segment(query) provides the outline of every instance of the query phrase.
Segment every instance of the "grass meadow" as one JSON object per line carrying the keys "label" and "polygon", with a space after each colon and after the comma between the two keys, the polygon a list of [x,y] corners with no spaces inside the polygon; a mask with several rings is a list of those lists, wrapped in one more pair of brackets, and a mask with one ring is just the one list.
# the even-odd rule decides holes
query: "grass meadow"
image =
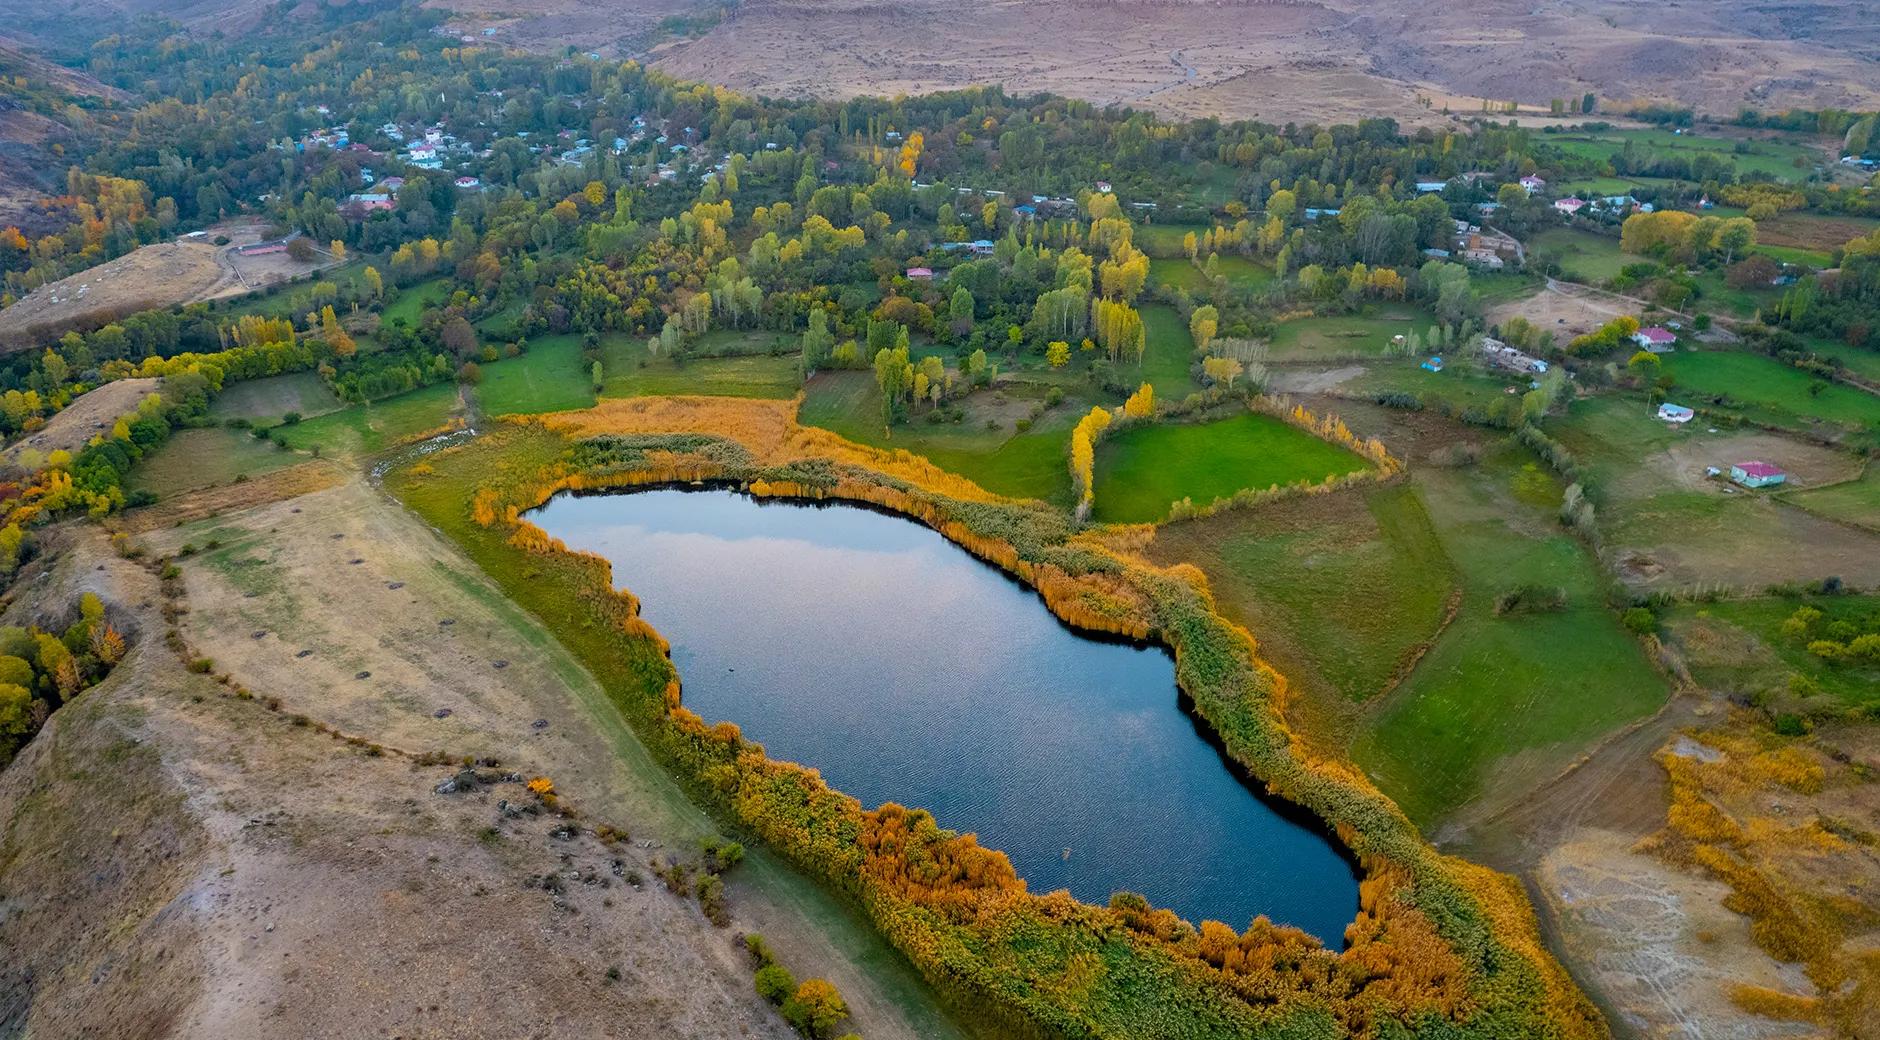
{"label": "grass meadow", "polygon": [[303,456],[275,445],[271,440],[256,438],[247,431],[220,427],[177,429],[156,453],[140,461],[132,470],[129,481],[130,489],[150,491],[161,498],[187,491],[226,484],[305,461]]}
{"label": "grass meadow", "polygon": [[1663,370],[1677,381],[1672,395],[1740,415],[1751,421],[1798,429],[1815,422],[1856,425],[1880,425],[1880,397],[1843,384],[1827,383],[1808,373],[1762,355],[1724,351],[1684,352],[1665,356]]}
{"label": "grass meadow", "polygon": [[410,438],[441,428],[451,420],[459,405],[457,383],[447,381],[367,404],[355,405],[295,424],[278,427],[273,431],[293,449],[355,458],[380,452]]}
{"label": "grass meadow", "polygon": [[1159,521],[1168,515],[1171,503],[1188,496],[1199,506],[1248,488],[1263,488],[1303,480],[1314,482],[1363,469],[1367,464],[1354,454],[1270,416],[1250,412],[1205,424],[1165,424],[1134,427],[1104,438],[1097,451],[1095,517],[1102,521],[1131,523]]}

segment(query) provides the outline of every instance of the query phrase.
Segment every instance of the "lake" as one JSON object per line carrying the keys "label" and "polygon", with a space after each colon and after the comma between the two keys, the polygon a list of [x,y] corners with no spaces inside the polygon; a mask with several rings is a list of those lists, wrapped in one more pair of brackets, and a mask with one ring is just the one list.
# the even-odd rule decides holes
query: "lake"
{"label": "lake", "polygon": [[1086,902],[1106,903],[1114,891],[1132,890],[1194,922],[1216,918],[1240,929],[1258,914],[1308,930],[1336,949],[1357,908],[1357,878],[1342,852],[1313,820],[1257,797],[1181,706],[1171,656],[1161,649],[1081,636],[1057,620],[1035,593],[916,522],[861,507],[758,500],[728,489],[658,489],[622,494],[558,496],[529,517],[554,538],[612,561],[614,581],[641,599],[643,616],[670,642],[686,705],[709,722],[731,720],[773,756],[818,768],[832,785],[873,807],[887,800],[930,810],[945,827],[978,834],[981,844],[1005,851],[1034,893],[1064,888]]}

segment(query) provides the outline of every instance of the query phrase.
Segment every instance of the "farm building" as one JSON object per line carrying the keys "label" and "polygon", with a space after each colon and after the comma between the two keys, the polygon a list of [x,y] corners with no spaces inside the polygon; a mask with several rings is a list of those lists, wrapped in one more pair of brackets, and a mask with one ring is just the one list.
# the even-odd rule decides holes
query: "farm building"
{"label": "farm building", "polygon": [[1521,178],[1519,182],[1529,195],[1545,190],[1547,183],[1542,177],[1530,175]]}
{"label": "farm building", "polygon": [[1782,484],[1787,479],[1784,471],[1772,464],[1760,461],[1746,461],[1733,464],[1730,469],[1730,477],[1733,482],[1748,488],[1759,488]]}
{"label": "farm building", "polygon": [[247,256],[267,255],[286,252],[290,243],[302,235],[298,230],[286,236],[238,247],[234,250],[238,255]]}
{"label": "farm building", "polygon": [[1642,348],[1653,353],[1665,353],[1674,349],[1677,338],[1676,334],[1664,327],[1655,326],[1641,329],[1633,336],[1634,341]]}
{"label": "farm building", "polygon": [[1482,344],[1483,357],[1493,366],[1515,372],[1541,374],[1548,371],[1549,366],[1546,361],[1533,357],[1497,339],[1490,337],[1484,337]]}
{"label": "farm building", "polygon": [[1666,402],[1660,405],[1657,414],[1657,418],[1670,423],[1679,424],[1690,422],[1695,416],[1694,409]]}
{"label": "farm building", "polygon": [[935,277],[932,269],[927,267],[909,267],[906,272],[906,277],[911,280],[931,280]]}
{"label": "farm building", "polygon": [[1575,197],[1570,197],[1564,199],[1556,200],[1553,205],[1558,212],[1570,216],[1576,214],[1587,205],[1584,201]]}
{"label": "farm building", "polygon": [[1491,249],[1470,248],[1462,251],[1462,257],[1466,263],[1492,270],[1498,270],[1504,268],[1504,262],[1498,253]]}
{"label": "farm building", "polygon": [[1433,356],[1428,359],[1419,366],[1425,370],[1436,373],[1440,373],[1444,367],[1444,360],[1439,356]]}

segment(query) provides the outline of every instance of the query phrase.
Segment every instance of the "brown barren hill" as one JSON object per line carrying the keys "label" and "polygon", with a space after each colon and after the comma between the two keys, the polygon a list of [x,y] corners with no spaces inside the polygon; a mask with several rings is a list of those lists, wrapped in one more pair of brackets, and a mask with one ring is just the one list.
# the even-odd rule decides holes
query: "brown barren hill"
{"label": "brown barren hill", "polygon": [[776,96],[915,93],[997,83],[1014,92],[1050,91],[1093,101],[1148,107],[1173,115],[1213,115],[1327,123],[1379,115],[1422,124],[1480,111],[1480,99],[1516,100],[1545,112],[1550,99],[1593,92],[1606,101],[1671,101],[1726,115],[1744,104],[1772,111],[1793,106],[1871,108],[1880,103],[1880,22],[1860,0],[1799,0],[1775,10],[1709,0],[1672,6],[1552,0],[1477,0],[1464,4],[1424,0],[1113,0],[745,0],[713,20],[718,4],[693,2],[687,12],[703,31],[696,39],[657,36],[659,21],[689,6],[682,0],[433,0],[432,5],[461,13],[453,24],[466,35],[541,50],[573,45],[617,57],[644,53],[668,73]]}

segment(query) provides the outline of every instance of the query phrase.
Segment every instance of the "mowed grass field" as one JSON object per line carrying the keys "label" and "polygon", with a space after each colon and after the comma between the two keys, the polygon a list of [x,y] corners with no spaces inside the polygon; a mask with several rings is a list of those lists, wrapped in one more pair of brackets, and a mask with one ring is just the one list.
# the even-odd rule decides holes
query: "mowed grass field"
{"label": "mowed grass field", "polygon": [[280,447],[269,440],[254,437],[246,430],[217,427],[178,430],[152,455],[140,461],[130,474],[129,488],[149,491],[161,498],[187,491],[226,484],[305,461],[304,457]]}
{"label": "mowed grass field", "polygon": [[487,415],[531,414],[591,407],[594,402],[590,369],[583,357],[578,336],[567,334],[533,341],[521,356],[481,366],[482,378],[475,390],[479,407]]}
{"label": "mowed grass field", "polygon": [[[1807,651],[1806,643],[1783,635],[1781,625],[1799,606],[1809,605],[1824,612],[1818,628],[1837,620],[1856,621],[1880,609],[1880,596],[1768,597],[1676,606],[1666,616],[1667,627],[1685,653],[1696,680],[1711,688],[1741,694],[1773,693],[1788,706],[1802,708],[1828,706],[1862,707],[1880,704],[1880,664],[1859,661],[1830,663]],[[1821,694],[1797,697],[1789,692],[1790,677],[1798,675],[1814,681]]]}
{"label": "mowed grass field", "polygon": [[[1600,570],[1579,543],[1556,523],[1559,483],[1506,441],[1473,468],[1417,470],[1412,483],[1447,558],[1453,562],[1463,588],[1459,614],[1409,676],[1365,718],[1350,748],[1353,759],[1421,825],[1429,826],[1478,799],[1526,789],[1554,774],[1603,733],[1658,709],[1667,690],[1637,642],[1604,605]],[[1526,584],[1564,590],[1566,608],[1544,613],[1496,613],[1497,597]]]}
{"label": "mowed grass field", "polygon": [[[1038,499],[1062,506],[1070,505],[1071,487],[1068,469],[1069,431],[1088,404],[1069,397],[1042,415],[1028,430],[1018,431],[1015,417],[1030,414],[1020,395],[1043,389],[1015,386],[1005,391],[1009,401],[1019,401],[1017,408],[997,406],[990,391],[979,391],[960,404],[969,415],[962,423],[929,424],[921,415],[887,433],[882,426],[880,396],[871,372],[830,372],[819,374],[807,387],[798,422],[828,430],[854,441],[878,447],[909,450],[992,491],[1013,497]],[[988,420],[998,423],[996,429],[988,429]]]}
{"label": "mowed grass field", "polygon": [[1542,135],[1539,140],[1576,155],[1607,161],[1620,154],[1630,144],[1635,154],[1645,157],[1692,157],[1705,153],[1729,162],[1739,176],[1749,173],[1766,174],[1779,180],[1800,180],[1820,161],[1820,156],[1804,145],[1768,140],[1739,141],[1687,132],[1680,134],[1660,128]]}
{"label": "mowed grass field", "polygon": [[1534,237],[1527,245],[1531,254],[1559,263],[1563,276],[1570,280],[1594,284],[1603,283],[1617,276],[1625,265],[1644,260],[1621,252],[1619,239],[1570,228],[1552,228]]}
{"label": "mowed grass field", "polygon": [[[1345,385],[1347,390],[1362,396],[1390,393],[1410,394],[1425,402],[1443,401],[1458,413],[1472,409],[1488,412],[1503,407],[1505,400],[1526,391],[1531,378],[1500,371],[1485,371],[1463,363],[1446,348],[1428,348],[1423,355],[1409,358],[1394,358],[1371,363],[1364,372]],[[1441,373],[1422,369],[1421,364],[1430,353],[1442,353],[1450,362]],[[1517,394],[1508,394],[1509,387],[1516,388]]]}
{"label": "mowed grass field", "polygon": [[1270,359],[1277,361],[1318,361],[1378,357],[1389,347],[1394,336],[1415,332],[1427,339],[1435,317],[1417,308],[1404,306],[1382,308],[1369,315],[1344,315],[1295,319],[1278,324],[1270,343]]}
{"label": "mowed grass field", "polygon": [[1310,732],[1342,743],[1364,705],[1384,691],[1419,648],[1438,634],[1457,578],[1416,490],[1402,482],[1290,498],[1254,509],[1229,511],[1212,517],[1161,527],[1148,552],[1160,564],[1190,562],[1202,568],[1221,610],[1254,633],[1263,656],[1278,667],[1301,697],[1300,707]]}
{"label": "mowed grass field", "polygon": [[684,361],[649,354],[644,342],[636,337],[618,336],[602,341],[603,383],[602,398],[691,394],[764,398],[789,398],[800,389],[799,360],[795,355],[776,356],[760,353],[745,353],[733,356],[695,358]]}
{"label": "mowed grass field", "polygon": [[344,404],[315,372],[299,372],[229,383],[212,401],[208,415],[215,420],[243,419],[263,425],[274,425],[290,412],[309,418],[340,409]]}
{"label": "mowed grass field", "polygon": [[1794,428],[1806,427],[1810,422],[1856,425],[1880,425],[1880,397],[1842,384],[1825,383],[1812,375],[1767,356],[1725,351],[1682,352],[1664,356],[1663,370],[1676,380],[1671,396],[1688,404],[1699,403],[1737,413],[1753,421]]}
{"label": "mowed grass field", "polygon": [[1095,518],[1108,522],[1152,522],[1167,518],[1172,502],[1189,497],[1199,506],[1246,489],[1290,484],[1301,480],[1313,483],[1363,469],[1367,464],[1359,456],[1270,416],[1250,412],[1206,424],[1165,424],[1138,426],[1104,438],[1097,451]]}
{"label": "mowed grass field", "polygon": [[[1177,288],[1190,292],[1206,292],[1213,289],[1213,283],[1202,266],[1198,266],[1183,257],[1151,260],[1150,281],[1156,284]],[[1232,287],[1242,289],[1257,289],[1271,283],[1275,279],[1271,270],[1245,257],[1230,255],[1218,255],[1215,259],[1215,271]]]}
{"label": "mowed grass field", "polygon": [[428,386],[378,401],[356,405],[292,425],[278,427],[273,431],[293,449],[355,458],[380,452],[401,442],[445,426],[457,412],[459,387],[454,381]]}
{"label": "mowed grass field", "polygon": [[1187,324],[1172,306],[1151,304],[1139,308],[1146,330],[1146,347],[1142,362],[1138,367],[1126,363],[1117,367],[1119,372],[1153,385],[1156,399],[1167,402],[1178,401],[1200,388],[1191,375],[1195,352],[1194,341]]}

